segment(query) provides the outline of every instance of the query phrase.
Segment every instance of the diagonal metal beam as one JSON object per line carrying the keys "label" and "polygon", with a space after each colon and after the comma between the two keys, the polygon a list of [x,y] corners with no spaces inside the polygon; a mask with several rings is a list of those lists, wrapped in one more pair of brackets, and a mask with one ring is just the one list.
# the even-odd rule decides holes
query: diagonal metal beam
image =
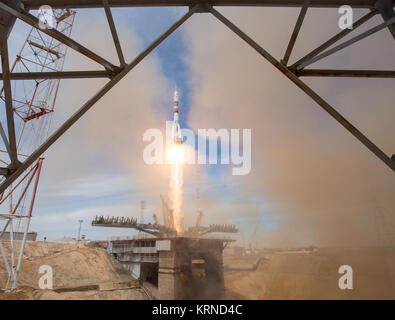
{"label": "diagonal metal beam", "polygon": [[[94,70],[90,71],[71,71],[49,72],[16,72],[10,73],[11,80],[27,80],[48,79],[67,79],[90,78],[109,78],[113,75],[111,71],[101,70]],[[4,79],[3,78],[3,73],[0,73],[0,80]]]}
{"label": "diagonal metal beam", "polygon": [[307,77],[356,77],[377,78],[395,78],[395,70],[339,70],[317,69],[303,69],[294,73],[298,76]]}
{"label": "diagonal metal beam", "polygon": [[0,193],[2,192],[26,170],[30,166],[56,141],[76,122],[98,101],[123,78],[147,56],[151,52],[167,38],[171,34],[198,10],[198,6],[194,6],[166,31],[153,42],[130,63],[118,73],[108,82],[75,113],[67,120],[36,150],[11,174],[6,179],[0,186]]}
{"label": "diagonal metal beam", "polygon": [[297,69],[298,70],[302,69],[311,64],[318,61],[355,43],[356,42],[361,40],[385,28],[393,23],[395,23],[395,15],[394,17],[368,30],[356,36],[351,39],[340,44],[328,50],[323,53],[312,58],[306,61],[298,66]]}
{"label": "diagonal metal beam", "polygon": [[11,162],[12,167],[18,164],[17,154],[16,139],[15,134],[14,113],[12,103],[12,96],[10,75],[9,62],[8,50],[7,37],[7,32],[4,28],[0,28],[0,46],[1,58],[3,74],[3,82],[5,101],[6,117],[7,121],[8,133],[8,139],[9,155]]}
{"label": "diagonal metal beam", "polygon": [[285,53],[282,61],[281,62],[285,65],[287,65],[295,43],[300,30],[306,14],[310,1],[311,0],[304,0],[303,6],[301,9],[296,23],[292,34]]}
{"label": "diagonal metal beam", "polygon": [[126,64],[123,54],[118,36],[114,22],[110,8],[107,0],[103,0],[103,2],[104,8],[109,25],[110,29],[116,49],[120,63],[121,67],[125,66]]}
{"label": "diagonal metal beam", "polygon": [[[42,32],[52,37],[60,42],[77,51],[89,58],[104,66],[108,70],[114,71],[116,68],[115,66],[106,60],[80,44],[68,37],[62,33],[55,29],[38,29]],[[38,28],[39,24],[39,19],[32,15],[26,12],[22,13],[0,2],[0,9],[5,11],[20,19],[33,27]]]}
{"label": "diagonal metal beam", "polygon": [[2,125],[0,121],[0,134],[2,138],[4,144],[8,154],[12,154],[11,153],[8,140],[6,134]]}
{"label": "diagonal metal beam", "polygon": [[[6,31],[7,37],[8,38],[11,32],[16,20],[16,17],[6,12],[0,12],[0,17],[2,25],[3,24]],[[21,9],[21,0],[11,0],[7,3],[11,6],[15,8],[19,8],[18,11],[22,10]]]}
{"label": "diagonal metal beam", "polygon": [[[393,18],[391,17],[395,17],[395,12],[393,8],[394,4],[393,6],[392,0],[378,0],[375,2],[375,6],[381,15],[384,21]],[[388,26],[388,28],[393,38],[395,39],[395,24],[393,24]]]}
{"label": "diagonal metal beam", "polygon": [[337,34],[309,53],[300,59],[291,66],[290,69],[297,69],[301,64],[317,55],[331,46],[339,40],[341,39],[360,26],[369,20],[375,15],[377,14],[377,11],[371,11],[365,15],[358,20],[354,23],[353,24],[352,29],[346,29]]}
{"label": "diagonal metal beam", "polygon": [[394,171],[395,171],[395,161],[389,157],[346,119],[330,105],[301,80],[284,65],[278,61],[264,49],[241,30],[216,10],[210,6],[209,9],[213,15],[235,33],[255,50],[281,72],[297,86],[309,96],[336,120],[347,130],[353,135],[371,151]]}

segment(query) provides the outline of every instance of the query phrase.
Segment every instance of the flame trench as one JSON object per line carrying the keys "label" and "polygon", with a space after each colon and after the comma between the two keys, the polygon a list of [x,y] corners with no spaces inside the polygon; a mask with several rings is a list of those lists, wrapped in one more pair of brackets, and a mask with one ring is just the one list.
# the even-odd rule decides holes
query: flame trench
{"label": "flame trench", "polygon": [[181,234],[183,231],[183,225],[184,217],[182,214],[183,192],[183,159],[184,151],[182,147],[176,145],[171,147],[170,152],[171,167],[170,186],[169,196],[172,208],[173,208],[174,229],[177,231],[177,234]]}

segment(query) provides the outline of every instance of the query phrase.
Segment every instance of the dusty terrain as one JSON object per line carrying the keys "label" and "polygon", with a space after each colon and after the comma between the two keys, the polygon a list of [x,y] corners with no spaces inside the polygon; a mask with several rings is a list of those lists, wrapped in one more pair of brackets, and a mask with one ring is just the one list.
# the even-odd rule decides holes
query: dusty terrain
{"label": "dusty terrain", "polygon": [[[308,253],[297,252],[273,253],[261,253],[264,257],[256,271],[229,271],[225,272],[225,298],[232,299],[395,299],[395,248],[367,248],[349,249],[327,248]],[[350,265],[353,270],[353,290],[339,290],[338,281],[341,276],[338,272],[340,265]],[[233,256],[224,256],[224,265],[234,265],[248,267],[254,263],[256,256],[237,257]]]}
{"label": "dusty terrain", "polygon": [[[0,299],[146,299],[144,293],[138,288],[138,284],[123,268],[121,264],[114,259],[102,248],[91,244],[79,243],[44,242],[27,242],[19,279],[20,290],[14,293],[0,294]],[[51,266],[53,271],[53,290],[39,290],[38,284],[39,278],[43,275],[38,273],[39,267],[44,264]],[[7,274],[3,263],[0,263],[0,284],[3,289],[7,280]],[[9,243],[3,241],[6,252],[9,252]]]}
{"label": "dusty terrain", "polygon": [[[326,248],[308,252],[262,252],[245,256],[224,255],[225,268],[239,269],[239,271],[225,271],[225,299],[395,299],[395,248],[358,248],[354,249]],[[147,298],[139,287],[138,282],[128,275],[121,265],[102,248],[88,243],[27,242],[20,278],[18,291],[11,293],[0,293],[0,299],[143,299]],[[53,290],[40,290],[37,285],[40,277],[38,270],[42,264],[53,266]],[[338,270],[341,265],[350,265],[353,269],[353,290],[339,290],[338,283],[340,276]],[[7,279],[4,263],[0,263],[0,284],[3,289]],[[240,269],[250,270],[259,257],[263,257],[255,271],[240,271]],[[3,241],[6,251],[10,248],[6,241]]]}

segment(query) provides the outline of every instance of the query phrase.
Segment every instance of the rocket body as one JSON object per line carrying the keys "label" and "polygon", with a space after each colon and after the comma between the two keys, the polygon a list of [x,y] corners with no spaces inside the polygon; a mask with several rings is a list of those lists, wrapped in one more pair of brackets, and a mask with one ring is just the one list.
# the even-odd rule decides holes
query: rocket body
{"label": "rocket body", "polygon": [[174,144],[182,144],[182,138],[181,129],[179,123],[179,95],[177,90],[175,90],[174,95],[173,118],[172,139]]}

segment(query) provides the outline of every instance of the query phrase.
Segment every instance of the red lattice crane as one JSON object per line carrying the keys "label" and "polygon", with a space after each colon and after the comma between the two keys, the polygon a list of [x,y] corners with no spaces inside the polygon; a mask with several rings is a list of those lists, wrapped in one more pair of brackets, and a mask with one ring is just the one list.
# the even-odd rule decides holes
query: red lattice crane
{"label": "red lattice crane", "polygon": [[[60,83],[60,79],[43,78],[36,75],[48,72],[58,72],[63,70],[67,50],[67,46],[44,33],[39,29],[32,27],[29,32],[10,70],[13,74],[25,74],[24,79],[15,79],[11,81],[12,99],[12,110],[14,111],[15,131],[18,158],[23,159],[29,154],[47,138],[49,132],[52,115],[54,111]],[[26,172],[23,176],[13,183],[7,190],[0,194],[0,250],[8,277],[7,283],[0,285],[6,290],[16,290],[19,272],[34,206],[43,158],[39,158]],[[42,21],[51,21],[50,27],[70,37],[76,12],[68,9],[57,9],[48,11],[39,11],[38,18]],[[7,167],[13,161],[8,157],[9,151],[8,138],[5,131],[6,118],[3,113],[0,117],[0,133],[1,137],[0,154],[0,162]],[[0,103],[3,109],[6,102],[5,87],[3,86],[0,91]]]}

